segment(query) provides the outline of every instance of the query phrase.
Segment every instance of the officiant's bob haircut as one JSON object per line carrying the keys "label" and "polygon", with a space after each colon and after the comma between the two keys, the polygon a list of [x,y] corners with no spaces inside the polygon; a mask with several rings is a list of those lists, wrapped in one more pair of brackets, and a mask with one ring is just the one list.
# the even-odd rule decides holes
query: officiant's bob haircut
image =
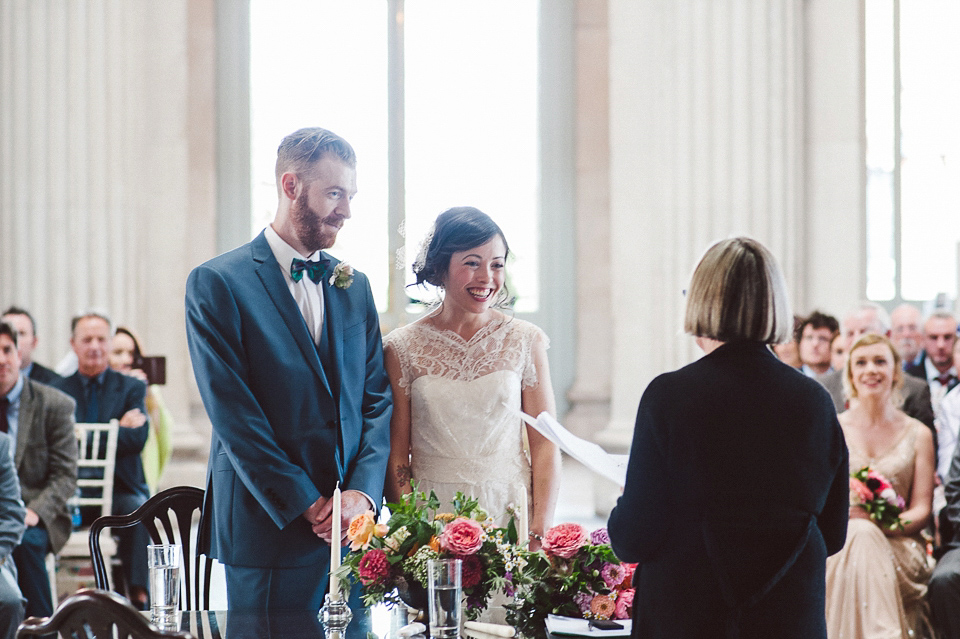
{"label": "officiant's bob haircut", "polygon": [[741,341],[757,341],[769,344],[783,343],[792,338],[793,318],[782,273],[770,251],[757,241],[745,236],[719,241],[708,249],[694,271],[687,295],[684,331],[695,336],[711,338],[722,342]]}

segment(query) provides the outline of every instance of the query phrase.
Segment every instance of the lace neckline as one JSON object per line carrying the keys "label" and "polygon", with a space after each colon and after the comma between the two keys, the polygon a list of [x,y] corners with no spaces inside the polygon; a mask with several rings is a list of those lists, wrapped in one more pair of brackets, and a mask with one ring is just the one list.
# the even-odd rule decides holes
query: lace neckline
{"label": "lace neckline", "polygon": [[468,346],[473,343],[481,340],[488,335],[494,332],[506,323],[507,319],[501,313],[501,317],[495,317],[482,326],[468,339],[463,338],[460,334],[451,329],[440,328],[429,321],[432,317],[430,316],[426,317],[419,324],[423,327],[427,328],[437,334],[457,342],[464,346]]}

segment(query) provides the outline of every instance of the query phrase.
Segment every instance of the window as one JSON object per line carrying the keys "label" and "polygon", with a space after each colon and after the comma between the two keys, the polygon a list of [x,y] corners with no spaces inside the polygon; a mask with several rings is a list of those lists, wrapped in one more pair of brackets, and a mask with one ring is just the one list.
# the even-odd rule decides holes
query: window
{"label": "window", "polygon": [[958,248],[960,244],[960,117],[960,76],[956,71],[960,62],[960,42],[955,35],[960,27],[960,5],[953,0],[867,0],[866,9],[867,246],[867,297],[877,300],[930,300],[941,294],[956,300],[958,292]]}
{"label": "window", "polygon": [[[490,214],[503,228],[516,259],[509,265],[510,290],[518,296],[517,311],[530,313],[539,307],[539,270],[538,9],[537,0],[491,0],[481,3],[458,0],[350,0],[251,0],[251,144],[253,184],[252,233],[257,234],[272,218],[277,204],[273,169],[277,144],[284,135],[303,126],[324,126],[348,139],[358,153],[358,189],[351,218],[331,252],[368,273],[380,311],[387,311],[391,277],[413,282],[410,268],[420,242],[438,213],[452,206],[473,205]],[[403,150],[401,171],[389,166],[388,141],[399,135]],[[389,42],[395,24],[403,50],[391,51]],[[398,210],[390,212],[391,193],[403,193]],[[397,255],[391,248],[391,234],[403,234],[392,245],[402,247]],[[391,86],[403,102],[390,106]],[[403,71],[389,75],[390,61]],[[400,113],[397,130],[387,129]],[[421,296],[419,289],[408,289],[411,296]]]}

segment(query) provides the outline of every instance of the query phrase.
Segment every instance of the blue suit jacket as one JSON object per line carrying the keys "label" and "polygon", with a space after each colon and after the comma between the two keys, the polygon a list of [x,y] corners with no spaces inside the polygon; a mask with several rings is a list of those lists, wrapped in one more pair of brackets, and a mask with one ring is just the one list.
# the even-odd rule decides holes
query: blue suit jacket
{"label": "blue suit jacket", "polygon": [[[114,491],[140,494],[148,497],[149,493],[142,467],[141,454],[149,433],[149,421],[142,426],[135,428],[120,427],[118,434]],[[147,416],[145,403],[146,385],[142,381],[111,369],[104,371],[103,385],[100,392],[98,404],[98,423],[105,423],[113,419],[119,419],[129,410],[138,408]],[[69,395],[76,401],[75,418],[77,422],[85,421],[87,402],[84,384],[80,373],[77,372],[54,385]]]}
{"label": "blue suit jacket", "polygon": [[263,233],[249,243],[197,267],[188,277],[186,299],[187,336],[198,387],[213,427],[205,502],[201,523],[200,550],[231,566],[286,567],[316,565],[322,574],[329,559],[329,546],[319,540],[302,514],[322,495],[330,497],[338,479],[342,489],[360,489],[381,504],[387,455],[392,401],[383,361],[378,315],[366,276],[356,271],[351,288],[339,289],[323,280],[324,326],[330,336],[329,365],[326,369]]}

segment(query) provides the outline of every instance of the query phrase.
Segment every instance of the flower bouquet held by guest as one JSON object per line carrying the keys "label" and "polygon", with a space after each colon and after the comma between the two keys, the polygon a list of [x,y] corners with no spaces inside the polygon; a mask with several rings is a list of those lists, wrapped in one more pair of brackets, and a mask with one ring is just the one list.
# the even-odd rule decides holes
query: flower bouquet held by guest
{"label": "flower bouquet held by guest", "polygon": [[146,374],[142,368],[144,360],[140,342],[130,329],[123,327],[117,327],[113,336],[109,356],[110,367],[114,370],[129,375],[142,381],[147,384],[146,405],[150,426],[150,431],[141,455],[144,473],[151,495],[157,492],[159,480],[173,453],[171,438],[173,419],[163,400],[159,384],[150,384]]}
{"label": "flower bouquet held by guest", "polygon": [[684,327],[706,354],[699,361],[654,379],[645,390],[639,405],[623,495],[610,515],[608,527],[613,549],[620,561],[639,562],[634,577],[633,637],[824,639],[824,585],[826,556],[842,548],[847,522],[849,482],[846,447],[830,396],[818,382],[777,360],[767,345],[785,341],[793,325],[782,274],[769,250],[750,238],[733,238],[712,245],[697,266],[688,289]]}
{"label": "flower bouquet held by guest", "polygon": [[579,618],[606,620],[631,618],[634,598],[632,583],[635,564],[622,564],[614,555],[606,528],[602,528],[589,533],[580,524],[564,523],[553,527],[545,533],[541,551],[521,551],[517,569],[510,575],[516,603],[507,605],[507,621],[526,637],[543,637],[545,633],[545,618],[550,614]]}
{"label": "flower bouquet held by guest", "polygon": [[438,286],[444,292],[439,307],[412,324],[394,331],[384,339],[385,362],[394,397],[386,491],[388,498],[396,502],[414,480],[424,492],[434,491],[443,505],[449,505],[458,491],[477,498],[492,515],[499,516],[512,504],[519,510],[518,522],[521,538],[529,531],[540,536],[551,523],[559,484],[559,453],[556,447],[539,433],[522,425],[518,409],[535,416],[544,411],[556,413],[546,353],[548,339],[538,327],[504,313],[497,308],[506,303],[505,266],[509,251],[505,235],[491,218],[475,208],[461,207],[442,212],[414,267],[417,283]]}
{"label": "flower bouquet held by guest", "polygon": [[388,524],[377,524],[372,511],[352,518],[347,535],[352,551],[344,558],[341,574],[363,584],[363,602],[369,606],[382,602],[396,604],[402,601],[424,610],[426,604],[427,564],[429,559],[454,558],[462,560],[462,587],[466,603],[466,617],[475,619],[485,610],[492,595],[507,590],[509,576],[518,562],[517,533],[512,514],[507,513],[507,527],[497,527],[493,519],[476,500],[457,493],[452,501],[452,511],[440,512],[441,504],[435,493],[425,494],[415,488],[397,503],[388,504],[391,514]]}
{"label": "flower bouquet held by guest", "polygon": [[[830,638],[871,639],[885,637],[933,637],[925,595],[933,564],[926,551],[926,543],[919,533],[930,521],[935,468],[932,434],[926,426],[897,409],[894,397],[902,382],[903,372],[899,355],[887,337],[868,333],[851,346],[843,379],[852,407],[839,417],[849,449],[850,467],[855,479],[868,466],[864,487],[870,492],[864,494],[857,482],[851,481],[851,502],[848,531],[843,550],[827,561],[827,617]],[[878,490],[896,503],[899,496],[906,507],[896,515],[900,522],[880,520],[868,503]]]}

